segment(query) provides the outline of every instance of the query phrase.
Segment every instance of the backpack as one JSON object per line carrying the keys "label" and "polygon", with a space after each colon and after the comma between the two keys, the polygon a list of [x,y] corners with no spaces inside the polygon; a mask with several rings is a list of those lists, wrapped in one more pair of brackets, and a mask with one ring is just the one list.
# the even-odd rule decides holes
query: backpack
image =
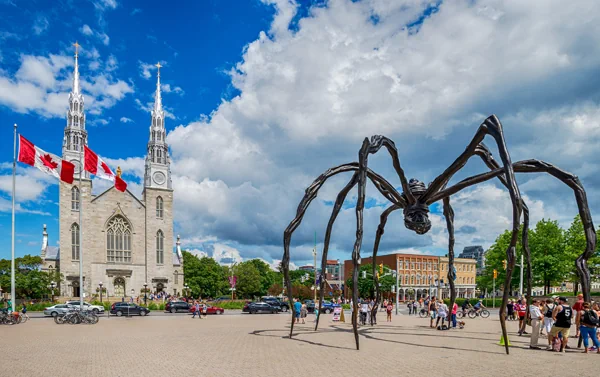
{"label": "backpack", "polygon": [[582,318],[582,322],[585,324],[593,326],[598,326],[599,322],[598,316],[596,312],[592,310],[586,310],[583,315]]}
{"label": "backpack", "polygon": [[560,352],[561,350],[562,343],[559,337],[557,336],[553,338],[552,343],[552,350],[556,352]]}

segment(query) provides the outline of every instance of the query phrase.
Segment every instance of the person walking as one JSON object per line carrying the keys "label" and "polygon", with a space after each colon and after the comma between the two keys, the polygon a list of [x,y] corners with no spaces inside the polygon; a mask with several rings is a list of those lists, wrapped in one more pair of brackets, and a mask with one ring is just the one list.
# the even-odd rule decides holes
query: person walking
{"label": "person walking", "polygon": [[562,334],[560,352],[564,352],[565,348],[567,347],[573,313],[572,308],[568,305],[568,301],[565,297],[561,296],[558,300],[558,305],[555,305],[553,312],[553,316],[554,324],[549,335],[548,336],[551,343],[554,338],[559,336],[559,334]]}
{"label": "person walking", "polygon": [[[443,330],[444,328],[444,322],[447,318],[448,314],[448,308],[444,301],[440,299],[440,300],[437,307],[437,316],[436,325],[435,325],[439,330]],[[439,326],[440,321],[441,319],[441,326]]]}
{"label": "person walking", "polygon": [[206,302],[203,302],[202,307],[202,311],[204,319],[205,318],[207,317],[207,310],[208,308]]}
{"label": "person walking", "polygon": [[507,305],[507,320],[514,320],[514,305],[512,301],[512,300],[509,299]]}
{"label": "person walking", "polygon": [[457,324],[456,317],[457,317],[458,305],[456,302],[454,302],[452,307],[451,314],[452,328],[456,328]]}
{"label": "person walking", "polygon": [[192,319],[196,317],[197,314],[198,316],[198,318],[201,319],[200,310],[199,304],[198,301],[194,301],[193,305],[194,309],[194,310],[193,314]]}
{"label": "person walking", "polygon": [[409,316],[412,315],[413,305],[414,304],[410,301],[409,300],[407,305],[409,312]]}
{"label": "person walking", "polygon": [[515,306],[515,311],[516,309],[519,319],[519,328],[518,335],[521,336],[524,334],[529,334],[525,331],[526,329],[526,319],[525,319],[527,308],[524,302],[520,299],[516,302],[518,303]]}
{"label": "person walking", "polygon": [[600,353],[600,343],[598,340],[596,332],[599,322],[598,314],[592,309],[590,303],[585,302],[581,305],[582,309],[577,312],[576,325],[579,329],[583,340],[584,348],[584,353],[588,353],[589,349],[588,336],[592,341],[594,346],[597,353]]}
{"label": "person walking", "polygon": [[307,316],[307,308],[305,303],[303,303],[301,307],[300,313],[300,317],[302,324],[305,324],[305,320]]}
{"label": "person walking", "polygon": [[[544,319],[543,326],[543,330],[545,331],[545,335],[548,336],[550,333],[554,322],[552,317],[553,310],[555,306],[553,299],[547,299],[543,308]],[[552,346],[551,344],[551,340],[548,340],[548,350],[550,350]]]}
{"label": "person walking", "polygon": [[299,324],[301,315],[301,310],[303,305],[300,303],[298,299],[294,299],[294,301],[293,308],[296,320],[296,324]]}
{"label": "person walking", "polygon": [[[578,313],[583,310],[583,305],[584,301],[583,294],[578,294],[577,299],[577,301],[573,304],[572,308],[574,313]],[[576,333],[574,337],[575,338],[579,338],[580,333],[580,329],[578,325],[576,328]]]}
{"label": "person walking", "polygon": [[540,333],[539,328],[540,330],[540,324],[544,317],[540,309],[540,304],[539,300],[535,299],[530,307],[530,314],[532,330],[529,349],[540,349],[538,342],[539,337]]}
{"label": "person walking", "polygon": [[392,320],[392,314],[393,306],[391,301],[390,300],[387,304],[386,309],[387,318],[387,322],[391,322]]}
{"label": "person walking", "polygon": [[27,320],[29,320],[29,317],[27,313],[27,307],[25,301],[22,304],[22,316]]}
{"label": "person walking", "polygon": [[414,300],[412,300],[413,311],[413,315],[417,316],[417,309],[418,305],[416,301]]}
{"label": "person walking", "polygon": [[366,325],[367,320],[367,316],[369,308],[369,306],[367,302],[363,300],[361,303],[360,308],[360,313],[361,325]]}
{"label": "person walking", "polygon": [[430,328],[434,328],[434,320],[436,320],[437,316],[437,305],[435,296],[434,295],[429,302],[428,309],[430,317]]}

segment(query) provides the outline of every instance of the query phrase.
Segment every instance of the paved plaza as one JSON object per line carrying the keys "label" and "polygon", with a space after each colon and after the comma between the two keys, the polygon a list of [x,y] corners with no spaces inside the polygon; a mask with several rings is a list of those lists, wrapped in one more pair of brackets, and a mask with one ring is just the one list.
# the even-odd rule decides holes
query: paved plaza
{"label": "paved plaza", "polygon": [[[505,355],[503,347],[497,345],[500,335],[499,321],[495,318],[468,320],[465,330],[439,331],[428,328],[428,320],[403,315],[393,316],[393,322],[360,328],[361,350],[356,352],[350,323],[331,323],[331,316],[323,315],[321,329],[315,334],[311,316],[307,325],[296,325],[297,334],[293,340],[285,338],[289,331],[289,315],[243,315],[213,316],[200,320],[185,316],[151,316],[143,318],[102,318],[97,325],[57,325],[50,319],[34,319],[22,325],[0,327],[4,350],[2,354],[2,370],[11,376],[132,376],[198,375],[221,376],[279,376],[289,374],[291,368],[298,374],[346,376],[392,376],[405,375],[483,376],[500,375],[538,376],[554,372],[564,377],[597,375],[600,355],[573,351],[562,354],[527,349],[529,337],[511,336],[511,355]],[[508,322],[511,334],[516,333],[516,322]],[[380,321],[386,317],[380,313]]]}

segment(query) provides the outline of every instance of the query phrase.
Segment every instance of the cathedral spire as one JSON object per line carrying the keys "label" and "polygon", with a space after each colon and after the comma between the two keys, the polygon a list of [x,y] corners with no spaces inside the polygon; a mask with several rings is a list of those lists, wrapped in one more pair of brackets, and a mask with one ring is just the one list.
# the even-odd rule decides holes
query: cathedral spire
{"label": "cathedral spire", "polygon": [[80,94],[80,82],[79,77],[78,56],[78,50],[80,46],[77,41],[72,45],[75,47],[75,61],[73,79],[73,88],[72,92],[74,96]]}
{"label": "cathedral spire", "polygon": [[157,80],[155,97],[154,110],[156,112],[163,112],[162,105],[161,89],[160,84],[160,69],[162,66],[159,61],[156,65],[157,69]]}
{"label": "cathedral spire", "polygon": [[160,69],[162,66],[160,62],[156,64],[157,70],[157,78],[154,107],[151,112],[151,121],[145,168],[145,182],[144,184],[146,188],[155,188],[172,189],[171,184],[170,161],[168,146],[166,141],[165,114],[162,103],[160,77]]}

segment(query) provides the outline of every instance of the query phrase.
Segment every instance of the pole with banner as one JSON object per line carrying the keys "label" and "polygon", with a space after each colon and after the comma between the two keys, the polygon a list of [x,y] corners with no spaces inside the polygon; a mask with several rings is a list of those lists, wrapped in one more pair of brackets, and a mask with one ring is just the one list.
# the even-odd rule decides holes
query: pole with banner
{"label": "pole with banner", "polygon": [[399,305],[399,268],[398,257],[396,256],[396,295],[395,306],[396,304],[395,310],[395,314],[398,315]]}
{"label": "pole with banner", "polygon": [[83,200],[84,191],[82,185],[82,177],[84,169],[83,148],[84,150],[83,142],[83,138],[79,144],[80,150],[79,173],[79,269],[80,303],[80,310],[83,311],[84,307],[83,300],[84,293],[83,274],[83,241],[82,232],[83,226],[82,222]]}
{"label": "pole with banner", "polygon": [[14,124],[14,149],[13,160],[12,183],[12,220],[11,243],[11,298],[11,311],[15,311],[16,300],[15,289],[15,202],[16,180],[16,164],[17,160],[16,158],[17,154],[16,150],[17,142],[16,144],[17,136],[17,124]]}
{"label": "pole with banner", "polygon": [[495,283],[497,276],[498,273],[496,269],[494,269],[493,272],[493,293],[492,291],[493,297],[493,308],[495,308],[495,298],[496,294],[495,287]]}
{"label": "pole with banner", "polygon": [[232,275],[232,276],[229,277],[230,289],[232,293],[232,301],[234,298],[234,293],[237,280],[237,277]]}

